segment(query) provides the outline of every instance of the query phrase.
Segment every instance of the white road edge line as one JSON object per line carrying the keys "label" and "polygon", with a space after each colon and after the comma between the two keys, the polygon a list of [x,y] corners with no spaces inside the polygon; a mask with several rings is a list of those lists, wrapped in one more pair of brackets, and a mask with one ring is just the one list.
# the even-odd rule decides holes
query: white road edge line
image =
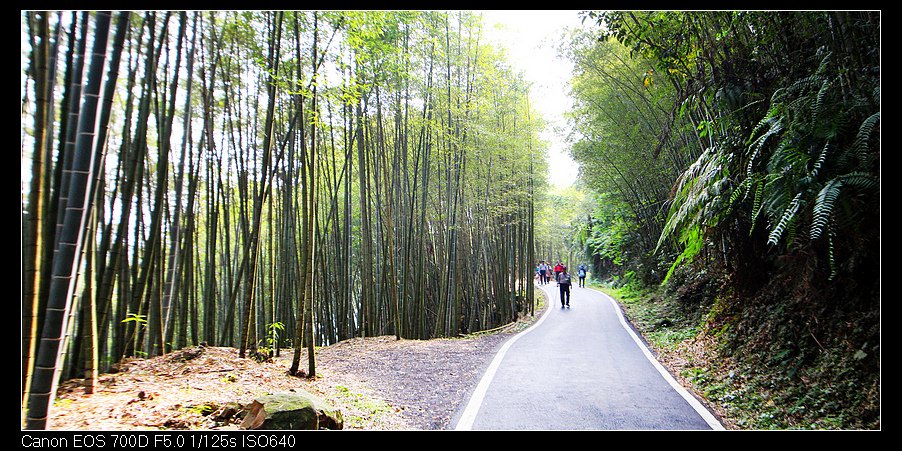
{"label": "white road edge line", "polygon": [[481,406],[488,388],[492,381],[497,370],[507,351],[519,338],[528,333],[541,324],[551,311],[552,295],[545,291],[548,296],[546,310],[540,319],[527,329],[519,333],[507,341],[501,348],[495,356],[481,379],[456,425],[454,430],[471,430],[478,412]]}
{"label": "white road edge line", "polygon": [[593,288],[589,288],[608,299],[618,316],[622,327],[627,331],[646,357],[675,391],[681,395],[707,423],[713,430],[726,430],[719,420],[679,383],[672,376],[658,361],[644,343],[627,323],[626,319],[616,301],[610,296],[605,293]]}

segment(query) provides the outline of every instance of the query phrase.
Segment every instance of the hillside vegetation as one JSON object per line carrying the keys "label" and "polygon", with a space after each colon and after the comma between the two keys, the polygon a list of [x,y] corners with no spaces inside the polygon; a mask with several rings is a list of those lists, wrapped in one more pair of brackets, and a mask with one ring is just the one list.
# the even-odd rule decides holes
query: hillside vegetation
{"label": "hillside vegetation", "polygon": [[880,13],[874,12],[610,12],[586,14],[599,25],[595,32],[574,32],[562,51],[577,67],[572,81],[574,138],[572,156],[582,165],[581,186],[596,202],[572,219],[569,246],[593,259],[596,277],[619,289],[632,315],[663,352],[680,361],[682,375],[715,404],[736,428],[880,428]]}

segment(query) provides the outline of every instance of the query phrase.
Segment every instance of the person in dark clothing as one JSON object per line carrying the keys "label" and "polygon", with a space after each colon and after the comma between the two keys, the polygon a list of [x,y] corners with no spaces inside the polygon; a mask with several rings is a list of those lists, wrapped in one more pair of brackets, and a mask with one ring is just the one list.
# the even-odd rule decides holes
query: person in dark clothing
{"label": "person in dark clothing", "polygon": [[569,308],[570,294],[571,278],[570,274],[565,271],[560,273],[558,280],[558,286],[560,290],[560,296],[562,308],[566,307]]}
{"label": "person in dark clothing", "polygon": [[578,269],[579,287],[585,288],[585,280],[587,272],[586,273],[586,268],[585,264],[580,264],[579,268]]}

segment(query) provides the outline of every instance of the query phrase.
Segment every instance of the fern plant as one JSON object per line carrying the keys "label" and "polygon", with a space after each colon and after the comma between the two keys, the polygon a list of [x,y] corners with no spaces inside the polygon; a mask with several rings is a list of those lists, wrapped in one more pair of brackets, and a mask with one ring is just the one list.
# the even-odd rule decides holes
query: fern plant
{"label": "fern plant", "polygon": [[703,249],[707,238],[707,230],[716,227],[724,215],[730,200],[729,191],[731,154],[718,145],[705,150],[699,157],[678,179],[674,189],[674,197],[671,203],[668,217],[657,244],[657,249],[661,248],[667,238],[675,236],[683,250],[671,266],[664,280],[665,283],[681,263],[692,259]]}
{"label": "fern plant", "polygon": [[708,149],[677,179],[667,221],[658,243],[658,248],[668,238],[676,237],[684,249],[670,270],[700,251],[705,230],[715,227],[732,214],[745,211],[751,221],[750,233],[763,224],[767,231],[767,243],[790,250],[795,244],[825,240],[831,280],[836,276],[838,269],[835,254],[838,218],[854,208],[838,208],[842,204],[853,201],[858,194],[873,194],[880,188],[877,171],[880,111],[872,111],[879,102],[879,87],[866,95],[849,87],[842,73],[832,62],[830,53],[825,53],[813,73],[774,91],[765,115],[753,126],[743,149],[735,149],[721,142]]}
{"label": "fern plant", "polygon": [[[874,192],[880,184],[875,169],[878,154],[873,143],[878,130],[880,112],[866,111],[877,103],[875,99],[850,94],[841,74],[832,64],[828,53],[811,76],[802,78],[785,89],[777,90],[771,98],[771,107],[750,136],[746,153],[746,177],[731,196],[731,200],[737,200],[755,192],[751,217],[754,225],[763,214],[767,222],[768,243],[774,246],[783,244],[789,249],[799,237],[797,230],[807,230],[806,240],[813,241],[827,237],[828,257],[831,270],[830,279],[835,278],[837,271],[834,249],[836,216],[841,213],[837,206],[853,193]],[[848,126],[857,122],[859,127],[852,129]]]}

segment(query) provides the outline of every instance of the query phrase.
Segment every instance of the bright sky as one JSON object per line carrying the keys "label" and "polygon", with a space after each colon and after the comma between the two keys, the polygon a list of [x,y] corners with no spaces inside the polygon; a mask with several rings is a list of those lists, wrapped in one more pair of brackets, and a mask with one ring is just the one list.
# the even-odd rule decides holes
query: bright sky
{"label": "bright sky", "polygon": [[557,47],[562,30],[569,27],[582,27],[577,11],[551,10],[489,10],[479,11],[483,14],[488,39],[508,49],[508,59],[514,67],[524,72],[526,79],[533,82],[530,100],[533,106],[549,123],[542,136],[549,144],[549,180],[552,185],[560,188],[572,185],[578,174],[578,165],[570,158],[565,139],[567,124],[562,114],[570,108],[570,101],[567,92],[572,66],[569,61],[557,58]]}

